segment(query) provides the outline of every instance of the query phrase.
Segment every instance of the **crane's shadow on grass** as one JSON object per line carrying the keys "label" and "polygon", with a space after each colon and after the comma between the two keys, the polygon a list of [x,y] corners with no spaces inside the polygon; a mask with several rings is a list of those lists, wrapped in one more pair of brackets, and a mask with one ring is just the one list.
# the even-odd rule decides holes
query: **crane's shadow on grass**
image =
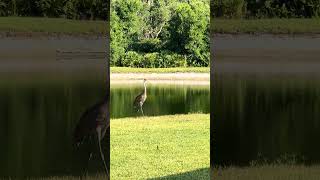
{"label": "crane's shadow on grass", "polygon": [[183,173],[175,174],[161,177],[149,178],[147,179],[150,180],[184,180],[192,180],[196,179],[201,180],[206,180],[210,179],[210,169],[208,168],[201,168],[203,169],[198,169],[196,170]]}

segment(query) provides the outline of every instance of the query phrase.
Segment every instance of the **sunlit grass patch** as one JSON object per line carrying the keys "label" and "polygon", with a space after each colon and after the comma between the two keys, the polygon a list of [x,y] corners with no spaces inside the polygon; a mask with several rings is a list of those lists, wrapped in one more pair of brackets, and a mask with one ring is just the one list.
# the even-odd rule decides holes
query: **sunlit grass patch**
{"label": "sunlit grass patch", "polygon": [[[209,141],[210,127],[209,114],[189,114],[187,115],[174,115],[150,117],[124,118],[111,120],[111,179],[143,179],[165,177],[169,176],[174,177],[194,177],[194,173],[199,173],[198,169],[209,168],[209,154],[210,148]],[[209,178],[209,171],[200,171],[202,177]]]}

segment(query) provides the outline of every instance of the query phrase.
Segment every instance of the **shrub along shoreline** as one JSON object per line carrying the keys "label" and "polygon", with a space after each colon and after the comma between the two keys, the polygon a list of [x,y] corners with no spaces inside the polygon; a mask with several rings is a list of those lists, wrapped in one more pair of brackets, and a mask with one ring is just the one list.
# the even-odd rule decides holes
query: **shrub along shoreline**
{"label": "shrub along shoreline", "polygon": [[320,1],[314,0],[295,0],[293,1],[281,0],[224,0],[211,0],[211,16],[214,17],[237,18],[254,18],[252,19],[261,18],[305,18],[320,17]]}
{"label": "shrub along shoreline", "polygon": [[115,0],[111,2],[110,32],[111,36],[111,55],[110,64],[113,66],[130,67],[153,68],[184,67],[208,67],[210,59],[209,41],[210,37],[209,32],[210,27],[209,23],[210,17],[210,11],[209,0],[186,1],[176,0],[169,1],[161,0],[152,1],[130,0]]}
{"label": "shrub along shoreline", "polygon": [[111,73],[210,73],[210,67],[186,67],[168,68],[140,68],[122,67],[110,67]]}

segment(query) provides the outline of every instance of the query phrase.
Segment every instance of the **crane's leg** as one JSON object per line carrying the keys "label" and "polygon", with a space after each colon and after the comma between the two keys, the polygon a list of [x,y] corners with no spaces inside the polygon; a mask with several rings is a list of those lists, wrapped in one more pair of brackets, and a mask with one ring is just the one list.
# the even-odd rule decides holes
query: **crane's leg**
{"label": "crane's leg", "polygon": [[142,106],[140,106],[140,109],[143,116],[144,116],[144,112],[143,111]]}
{"label": "crane's leg", "polygon": [[98,126],[96,129],[98,138],[98,142],[100,154],[101,158],[103,162],[107,177],[109,180],[109,174],[107,166],[105,161],[103,151],[102,153],[101,142],[102,137],[101,134],[101,127]]}
{"label": "crane's leg", "polygon": [[90,152],[89,157],[88,159],[86,168],[84,172],[86,173],[83,175],[87,175],[88,173],[89,164],[92,157],[92,152]]}
{"label": "crane's leg", "polygon": [[102,133],[101,137],[105,137],[106,131],[107,133],[108,128],[105,128],[106,130],[102,132]]}

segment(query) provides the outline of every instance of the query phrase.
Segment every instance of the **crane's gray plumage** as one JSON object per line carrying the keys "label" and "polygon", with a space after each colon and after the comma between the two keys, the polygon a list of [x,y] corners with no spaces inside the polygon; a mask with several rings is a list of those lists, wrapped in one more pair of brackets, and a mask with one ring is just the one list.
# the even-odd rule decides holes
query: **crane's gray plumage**
{"label": "crane's gray plumage", "polygon": [[[110,125],[109,110],[109,99],[108,95],[107,95],[102,102],[100,102],[88,109],[83,113],[75,129],[73,139],[74,143],[78,148],[80,144],[81,144],[86,140],[91,139],[92,137],[96,138],[99,146],[100,155],[104,165],[104,168],[107,174],[107,178],[109,175],[108,171],[102,150],[101,145],[101,141],[104,137],[106,133],[106,132]],[[90,156],[88,160],[89,161],[90,161],[92,154],[92,152],[90,152]]]}
{"label": "crane's gray plumage", "polygon": [[146,83],[147,80],[145,78],[143,82],[144,87],[144,91],[136,97],[133,104],[135,108],[136,108],[141,111],[142,115],[144,115],[142,107],[147,98],[147,94]]}

